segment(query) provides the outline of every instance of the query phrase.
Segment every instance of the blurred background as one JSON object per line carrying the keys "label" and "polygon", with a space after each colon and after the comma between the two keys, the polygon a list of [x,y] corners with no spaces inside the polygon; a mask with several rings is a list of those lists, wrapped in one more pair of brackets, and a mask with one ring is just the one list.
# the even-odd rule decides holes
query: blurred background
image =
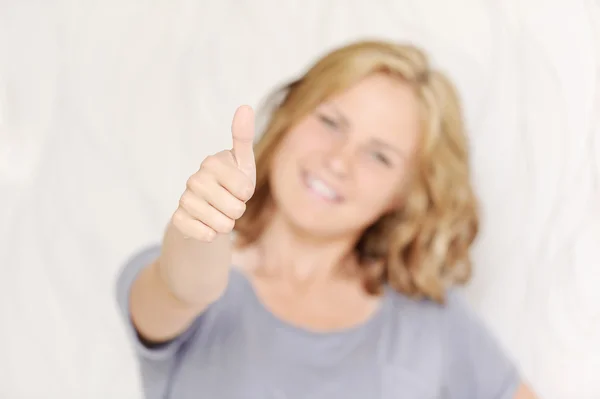
{"label": "blurred background", "polygon": [[296,76],[321,54],[352,39],[379,38],[414,42],[429,51],[435,65],[450,73],[463,97],[473,152],[474,180],[482,200],[483,229],[475,247],[475,279],[466,289],[469,300],[510,351],[537,392],[547,399],[600,399],[600,93],[600,2],[589,0],[253,0],[182,0],[160,1],[122,0],[0,0],[0,399],[55,398],[141,398],[136,365],[117,312],[113,291],[116,274],[126,258],[142,246],[159,240],[188,178],[206,155],[230,147],[230,123],[235,108],[244,102],[256,107],[275,86]]}

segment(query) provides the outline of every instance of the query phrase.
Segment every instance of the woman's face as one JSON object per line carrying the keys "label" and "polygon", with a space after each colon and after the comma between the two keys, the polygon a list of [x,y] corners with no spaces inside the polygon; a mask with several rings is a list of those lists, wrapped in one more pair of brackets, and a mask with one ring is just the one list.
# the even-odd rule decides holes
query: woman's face
{"label": "woman's face", "polygon": [[381,216],[399,205],[400,195],[416,153],[420,126],[417,100],[411,88],[400,80],[380,73],[366,78],[339,95],[322,104],[287,133],[272,163],[270,180],[272,192],[277,208],[294,226],[310,234],[321,236],[342,236],[359,234]]}

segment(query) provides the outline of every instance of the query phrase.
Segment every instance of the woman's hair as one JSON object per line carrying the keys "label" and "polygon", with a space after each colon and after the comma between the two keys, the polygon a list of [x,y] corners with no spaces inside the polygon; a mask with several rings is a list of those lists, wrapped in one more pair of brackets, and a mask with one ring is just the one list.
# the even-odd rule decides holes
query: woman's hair
{"label": "woman's hair", "polygon": [[478,216],[476,199],[470,183],[468,151],[460,104],[455,87],[443,73],[430,68],[426,55],[415,46],[374,41],[363,41],[339,48],[320,59],[300,78],[288,84],[280,91],[263,134],[255,146],[257,174],[255,194],[248,203],[244,216],[236,222],[235,229],[240,247],[252,244],[259,238],[269,219],[267,210],[271,200],[269,171],[272,160],[286,132],[317,107],[322,102],[348,88],[366,76],[375,73],[384,73],[402,80],[411,85],[420,104],[421,132],[419,151],[401,209],[392,214],[386,214],[364,232],[356,247],[365,279],[365,288],[371,293],[378,293],[386,282],[395,290],[411,297],[425,297],[442,303],[448,286],[467,282],[471,272],[469,249],[478,232]]}

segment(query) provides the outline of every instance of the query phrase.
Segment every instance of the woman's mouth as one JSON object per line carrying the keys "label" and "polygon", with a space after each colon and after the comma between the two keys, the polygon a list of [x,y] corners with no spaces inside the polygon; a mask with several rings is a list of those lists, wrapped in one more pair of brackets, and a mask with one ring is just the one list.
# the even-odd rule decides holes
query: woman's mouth
{"label": "woman's mouth", "polygon": [[340,194],[323,180],[315,176],[305,172],[303,175],[303,179],[306,186],[312,194],[325,201],[332,203],[338,203],[342,201],[342,198]]}

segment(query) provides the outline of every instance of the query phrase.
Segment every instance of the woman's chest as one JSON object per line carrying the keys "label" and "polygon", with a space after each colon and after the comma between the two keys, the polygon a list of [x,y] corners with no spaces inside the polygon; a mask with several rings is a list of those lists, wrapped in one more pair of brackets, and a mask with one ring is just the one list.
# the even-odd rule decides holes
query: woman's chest
{"label": "woman's chest", "polygon": [[229,338],[214,340],[210,346],[202,345],[204,349],[191,347],[182,356],[172,374],[170,398],[191,399],[210,397],[226,399],[256,398],[267,399],[332,399],[336,398],[353,399],[440,399],[441,363],[435,348],[422,351],[420,360],[414,361],[414,349],[407,348],[405,355],[388,352],[398,348],[385,347],[383,340],[332,340],[315,342],[311,337],[294,336],[292,340],[283,332],[263,332],[264,336],[251,338],[246,334],[232,333]]}

